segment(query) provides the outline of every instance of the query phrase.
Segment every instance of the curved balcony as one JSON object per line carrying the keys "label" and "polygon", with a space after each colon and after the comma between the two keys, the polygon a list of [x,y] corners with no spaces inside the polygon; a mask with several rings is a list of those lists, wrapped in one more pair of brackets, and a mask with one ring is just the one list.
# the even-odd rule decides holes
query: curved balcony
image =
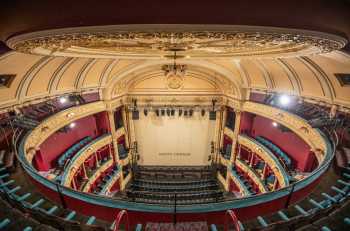
{"label": "curved balcony", "polygon": [[[31,147],[35,147],[45,138],[36,139],[32,131],[22,140],[18,152],[18,158],[23,168],[40,191],[46,192],[49,197],[57,200],[61,194],[68,200],[75,203],[69,203],[69,208],[81,212],[85,212],[81,206],[76,206],[83,204],[92,208],[90,212],[92,215],[101,216],[93,209],[103,209],[106,213],[107,219],[112,220],[115,213],[121,209],[126,208],[134,213],[143,212],[158,212],[166,215],[173,214],[173,208],[159,204],[139,203],[125,200],[125,198],[117,196],[112,198],[76,191],[64,185],[60,185],[40,175],[32,166],[30,160],[31,155],[27,156],[28,152],[33,152]],[[322,138],[326,145],[324,160],[316,170],[304,178],[290,185],[272,192],[268,192],[260,195],[256,195],[243,198],[225,200],[220,202],[216,202],[204,204],[196,204],[189,206],[181,205],[176,210],[184,216],[191,213],[203,213],[224,211],[228,209],[235,209],[244,219],[248,219],[257,216],[259,210],[263,201],[265,210],[272,212],[281,208],[271,206],[278,201],[284,205],[288,199],[291,192],[295,192],[291,200],[292,203],[299,200],[313,188],[319,182],[320,178],[327,170],[334,156],[333,149],[329,142],[318,129],[314,129]],[[245,214],[246,209],[251,209],[252,213]],[[51,133],[44,129],[45,134]],[[111,213],[111,217],[107,216]]]}
{"label": "curved balcony", "polygon": [[108,180],[104,185],[100,193],[98,194],[101,195],[105,195],[110,192],[111,189],[115,183],[116,183],[120,176],[121,172],[121,168],[119,165],[118,168]]}
{"label": "curved balcony", "polygon": [[268,190],[258,174],[248,165],[243,161],[237,158],[235,164],[247,174],[254,182],[258,187],[260,192],[263,193],[268,192]]}
{"label": "curved balcony", "polygon": [[273,172],[275,176],[276,176],[281,187],[285,187],[289,185],[289,177],[285,169],[281,164],[277,157],[267,148],[252,138],[245,135],[239,135],[238,138],[238,142],[243,145],[247,147],[259,156],[262,160],[269,165]]}
{"label": "curved balcony", "polygon": [[111,157],[110,159],[103,163],[102,164],[93,174],[88,180],[87,182],[82,189],[83,192],[88,192],[90,191],[92,186],[94,183],[101,175],[103,173],[109,168],[113,165],[113,160]]}
{"label": "curved balcony", "polygon": [[74,176],[78,169],[84,162],[86,160],[97,150],[102,147],[112,142],[112,137],[110,134],[106,134],[97,138],[88,145],[79,150],[75,156],[73,157],[64,171],[62,176],[61,183],[63,185],[69,187]]}
{"label": "curved balcony", "polygon": [[240,178],[240,177],[237,173],[233,168],[230,168],[229,175],[233,181],[235,185],[239,188],[240,192],[243,197],[246,196],[251,196],[251,195],[250,191],[244,183]]}

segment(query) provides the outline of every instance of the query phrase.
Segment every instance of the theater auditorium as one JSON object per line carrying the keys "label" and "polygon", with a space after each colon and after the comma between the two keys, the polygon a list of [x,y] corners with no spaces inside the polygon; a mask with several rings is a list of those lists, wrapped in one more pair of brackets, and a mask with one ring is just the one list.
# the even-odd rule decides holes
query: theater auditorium
{"label": "theater auditorium", "polygon": [[37,1],[5,0],[0,2],[0,230],[20,231],[234,231],[264,230],[299,231],[343,231],[350,229],[350,0],[283,1],[272,0],[262,1],[225,0],[209,1],[184,0],[118,1]]}

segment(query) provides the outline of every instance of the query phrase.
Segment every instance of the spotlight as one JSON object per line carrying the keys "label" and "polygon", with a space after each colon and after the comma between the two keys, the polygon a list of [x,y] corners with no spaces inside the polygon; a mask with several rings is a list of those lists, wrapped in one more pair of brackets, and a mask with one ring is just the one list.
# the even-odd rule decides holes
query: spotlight
{"label": "spotlight", "polygon": [[137,110],[133,110],[132,113],[132,120],[139,120],[139,111]]}
{"label": "spotlight", "polygon": [[69,126],[71,129],[75,127],[76,125],[77,124],[73,122],[69,124]]}
{"label": "spotlight", "polygon": [[175,114],[175,109],[171,109],[171,116],[174,116]]}
{"label": "spotlight", "polygon": [[161,115],[164,116],[165,116],[165,109],[161,109]]}
{"label": "spotlight", "polygon": [[287,106],[290,102],[291,99],[290,98],[288,95],[281,95],[279,98],[279,103],[283,106]]}
{"label": "spotlight", "polygon": [[202,109],[201,111],[201,115],[204,116],[205,114],[205,109]]}
{"label": "spotlight", "polygon": [[192,116],[193,114],[193,109],[190,109],[189,112],[189,116]]}
{"label": "spotlight", "polygon": [[159,109],[156,109],[155,112],[157,117],[159,117]]}
{"label": "spotlight", "polygon": [[66,103],[67,101],[67,97],[65,96],[63,96],[59,98],[59,102],[62,104]]}
{"label": "spotlight", "polygon": [[169,108],[167,108],[166,112],[167,116],[170,116],[170,112],[171,113]]}
{"label": "spotlight", "polygon": [[274,121],[273,123],[272,121],[272,125],[275,127],[278,127],[278,123]]}
{"label": "spotlight", "polygon": [[148,114],[148,110],[146,109],[144,109],[144,115],[147,116]]}
{"label": "spotlight", "polygon": [[179,116],[182,116],[183,110],[181,109],[180,108],[178,114],[179,112]]}
{"label": "spotlight", "polygon": [[209,120],[216,120],[216,111],[210,111],[209,114]]}

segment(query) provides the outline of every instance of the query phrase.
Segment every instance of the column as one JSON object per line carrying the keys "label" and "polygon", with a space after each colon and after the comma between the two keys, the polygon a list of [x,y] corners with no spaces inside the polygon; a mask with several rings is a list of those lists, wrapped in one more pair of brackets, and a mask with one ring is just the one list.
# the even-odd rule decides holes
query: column
{"label": "column", "polygon": [[251,152],[251,156],[249,164],[250,167],[252,167],[254,162],[254,154],[255,153]]}
{"label": "column", "polygon": [[94,154],[96,162],[96,168],[98,168],[100,166],[97,154],[97,152],[94,153]]}
{"label": "column", "polygon": [[73,175],[72,181],[73,189],[77,190],[77,186],[76,181],[74,176]]}
{"label": "column", "polygon": [[134,127],[133,120],[130,119],[129,113],[130,113],[126,107],[123,107],[122,110],[122,116],[124,128],[125,134],[127,138],[126,141],[126,146],[130,148],[130,146],[132,143],[132,142],[136,140],[134,131]]}
{"label": "column", "polygon": [[83,162],[82,166],[84,175],[84,179],[88,179],[87,172],[86,171],[85,162]]}
{"label": "column", "polygon": [[[236,151],[238,143],[238,139],[240,128],[241,117],[241,113],[240,110],[235,110],[235,127],[233,133],[232,151],[231,152],[231,162],[235,162],[235,161],[237,157],[237,153]],[[240,145],[239,148],[240,150]]]}
{"label": "column", "polygon": [[277,178],[275,175],[275,179],[273,187],[273,191],[276,190],[278,182]]}
{"label": "column", "polygon": [[262,173],[262,180],[265,180],[266,176],[267,168],[267,164],[265,161],[264,166]]}
{"label": "column", "polygon": [[114,111],[110,110],[107,113],[108,115],[110,126],[112,138],[112,140],[114,148],[114,158],[113,158],[117,164],[119,161],[119,157],[117,145],[117,140],[115,126],[114,115]]}

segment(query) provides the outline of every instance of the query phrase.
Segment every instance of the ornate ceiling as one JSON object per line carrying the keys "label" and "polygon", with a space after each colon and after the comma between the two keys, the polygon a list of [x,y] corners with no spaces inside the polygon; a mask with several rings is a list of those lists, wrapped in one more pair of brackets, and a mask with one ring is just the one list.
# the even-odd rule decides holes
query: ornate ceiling
{"label": "ornate ceiling", "polygon": [[121,25],[115,26],[83,27],[41,31],[15,36],[7,40],[7,44],[15,50],[26,53],[55,56],[72,57],[115,58],[155,58],[172,57],[176,50],[178,57],[193,58],[215,58],[272,57],[287,57],[316,54],[338,50],[344,47],[347,42],[344,38],[335,35],[312,31],[266,27],[241,26],[187,25]]}
{"label": "ornate ceiling", "polygon": [[[350,108],[350,86],[342,86],[336,77],[335,73],[350,73],[350,56],[344,52],[335,51],[317,55],[262,59],[258,58],[244,59],[182,59],[177,62],[189,66],[185,78],[189,79],[184,88],[172,89],[168,88],[165,77],[161,69],[162,65],[172,63],[167,59],[133,59],[61,57],[44,56],[11,52],[0,57],[0,74],[15,74],[16,76],[9,86],[0,88],[0,108],[4,109],[12,106],[51,96],[72,92],[99,92],[103,99],[108,100],[116,98],[121,94],[136,93],[152,93],[153,86],[153,93],[166,94],[213,94],[226,94],[233,98],[240,99],[246,99],[248,91],[280,92],[287,94],[299,95],[303,97],[334,104],[342,105]],[[202,86],[192,90],[194,85]],[[159,84],[163,79],[164,85]],[[211,84],[214,88],[208,89]]]}

